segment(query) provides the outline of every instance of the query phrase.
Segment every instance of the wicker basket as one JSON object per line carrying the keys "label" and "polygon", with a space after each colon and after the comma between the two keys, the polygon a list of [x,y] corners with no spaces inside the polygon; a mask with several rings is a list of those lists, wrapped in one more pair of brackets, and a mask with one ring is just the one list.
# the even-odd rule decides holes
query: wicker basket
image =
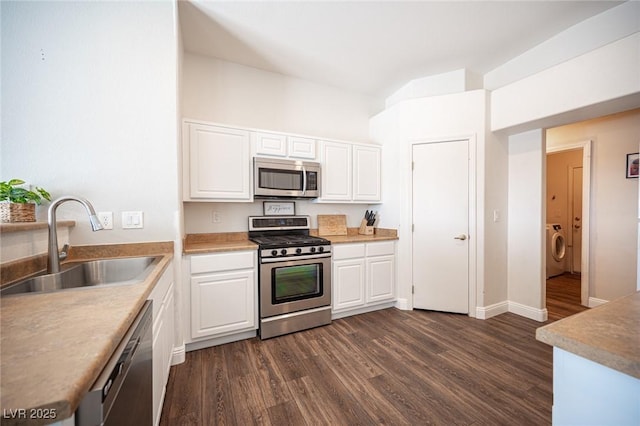
{"label": "wicker basket", "polygon": [[6,223],[23,222],[36,222],[35,207],[35,203],[0,203],[0,222]]}

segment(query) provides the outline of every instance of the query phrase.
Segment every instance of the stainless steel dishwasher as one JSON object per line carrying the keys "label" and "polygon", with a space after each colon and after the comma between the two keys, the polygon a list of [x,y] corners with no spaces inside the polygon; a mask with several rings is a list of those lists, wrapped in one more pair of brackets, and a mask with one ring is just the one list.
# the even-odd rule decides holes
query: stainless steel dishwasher
{"label": "stainless steel dishwasher", "polygon": [[81,402],[75,414],[75,420],[76,426],[120,425],[152,425],[152,301],[147,301],[115,352],[85,398]]}

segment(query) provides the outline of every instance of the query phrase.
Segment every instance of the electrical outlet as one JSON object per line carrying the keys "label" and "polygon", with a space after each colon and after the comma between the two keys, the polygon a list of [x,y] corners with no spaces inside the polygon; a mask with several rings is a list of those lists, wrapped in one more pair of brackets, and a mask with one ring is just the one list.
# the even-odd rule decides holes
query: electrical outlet
{"label": "electrical outlet", "polygon": [[129,211],[127,212],[122,212],[122,229],[139,229],[144,227],[143,220],[143,211]]}
{"label": "electrical outlet", "polygon": [[112,230],[113,228],[113,212],[99,212],[98,211],[97,216],[104,230]]}
{"label": "electrical outlet", "polygon": [[220,223],[221,221],[221,216],[219,212],[217,211],[212,211],[211,220],[212,218],[212,223]]}

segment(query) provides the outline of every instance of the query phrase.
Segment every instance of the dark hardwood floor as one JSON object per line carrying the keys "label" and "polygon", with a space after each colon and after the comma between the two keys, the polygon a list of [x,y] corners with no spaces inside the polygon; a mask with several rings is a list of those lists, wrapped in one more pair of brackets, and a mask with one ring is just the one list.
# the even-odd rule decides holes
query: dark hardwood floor
{"label": "dark hardwood floor", "polygon": [[580,275],[566,273],[564,274],[547,280],[546,291],[546,296],[548,315],[549,320],[554,321],[569,316],[589,308],[580,305],[581,295],[581,284]]}
{"label": "dark hardwood floor", "polygon": [[[160,425],[317,425],[364,425],[379,424],[402,425],[430,424],[457,425],[540,425],[551,424],[552,388],[552,348],[535,340],[535,331],[541,323],[508,313],[486,320],[478,320],[462,315],[423,311],[401,311],[393,308],[336,320],[331,325],[263,341],[256,338],[187,353],[185,363],[172,367]],[[579,311],[579,280],[576,301],[574,289],[555,279],[548,282],[547,296],[550,321]]]}

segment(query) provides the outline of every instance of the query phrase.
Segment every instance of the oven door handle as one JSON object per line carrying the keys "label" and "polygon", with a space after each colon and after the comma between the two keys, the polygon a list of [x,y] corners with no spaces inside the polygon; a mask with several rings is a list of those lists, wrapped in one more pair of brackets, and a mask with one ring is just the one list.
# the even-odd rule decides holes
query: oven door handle
{"label": "oven door handle", "polygon": [[288,262],[292,262],[306,260],[331,258],[331,253],[329,252],[325,255],[320,256],[318,255],[303,255],[291,257],[286,257],[266,258],[262,258],[261,261],[262,264],[268,263],[272,263],[281,262],[281,263]]}

